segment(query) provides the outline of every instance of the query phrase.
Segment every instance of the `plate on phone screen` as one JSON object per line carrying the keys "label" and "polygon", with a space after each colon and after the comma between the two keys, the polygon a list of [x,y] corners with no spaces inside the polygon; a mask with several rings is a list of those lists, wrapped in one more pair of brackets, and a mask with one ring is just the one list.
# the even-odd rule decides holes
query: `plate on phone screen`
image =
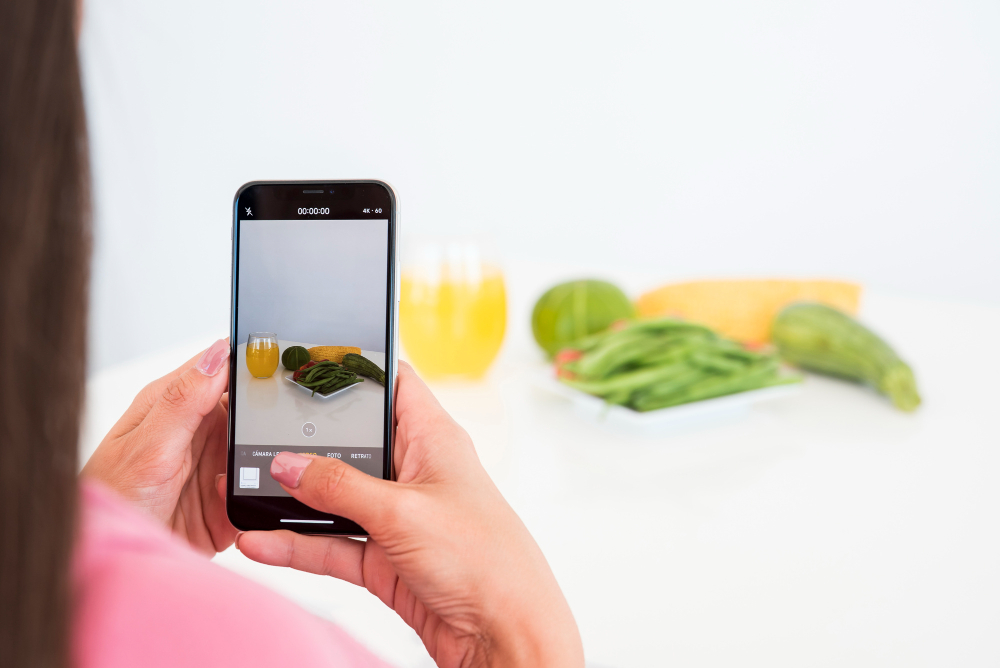
{"label": "plate on phone screen", "polygon": [[360,385],[362,383],[355,383],[334,391],[328,394],[322,394],[318,391],[313,395],[313,389],[305,387],[293,380],[292,375],[286,375],[283,377],[297,387],[313,396],[324,399],[328,399]]}

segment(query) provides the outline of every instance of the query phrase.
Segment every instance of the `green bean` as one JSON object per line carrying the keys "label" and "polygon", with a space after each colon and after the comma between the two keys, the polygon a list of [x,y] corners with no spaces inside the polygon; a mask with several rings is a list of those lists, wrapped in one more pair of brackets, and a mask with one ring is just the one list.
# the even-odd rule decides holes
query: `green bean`
{"label": "green bean", "polygon": [[326,367],[321,369],[315,374],[311,375],[313,379],[317,378],[335,376],[335,375],[348,374],[352,373],[340,367]]}
{"label": "green bean", "polygon": [[590,382],[574,380],[564,380],[567,384],[587,393],[602,396],[627,390],[635,390],[649,385],[665,378],[669,378],[675,375],[680,371],[689,367],[686,361],[676,365],[646,368],[615,376],[610,379]]}
{"label": "green bean", "polygon": [[633,405],[637,410],[646,411],[712,398],[781,383],[786,381],[775,376],[778,367],[777,361],[773,360],[759,365],[746,373],[724,375],[722,374],[711,376],[670,393],[657,396],[653,394],[638,398]]}
{"label": "green bean", "polygon": [[608,394],[603,397],[606,403],[610,405],[624,405],[628,404],[635,393],[635,391],[631,389],[625,389]]}
{"label": "green bean", "polygon": [[308,370],[306,375],[305,380],[308,381],[312,380],[317,374],[325,368],[328,368],[330,363],[325,361],[317,364],[312,367]]}
{"label": "green bean", "polygon": [[[334,367],[324,367],[319,369],[314,373],[310,375],[314,378],[326,376],[338,373],[341,369]],[[307,374],[307,379],[309,376]]]}
{"label": "green bean", "polygon": [[622,329],[601,332],[587,336],[572,343],[569,347],[585,353],[591,352],[600,345],[611,344],[621,338],[637,337],[641,338],[664,335],[671,333],[677,334],[684,333],[699,333],[714,336],[712,332],[703,326],[672,319],[658,319],[660,320],[638,321],[634,322]]}
{"label": "green bean", "polygon": [[737,373],[743,371],[748,365],[744,362],[727,359],[716,351],[701,350],[691,354],[689,358],[692,363],[706,370],[721,373]]}
{"label": "green bean", "polygon": [[317,392],[323,395],[328,395],[335,389],[337,385],[343,381],[328,381],[320,385],[313,390],[313,395]]}
{"label": "green bean", "polygon": [[687,344],[669,347],[648,356],[643,359],[643,366],[648,367],[662,365],[668,365],[688,358],[690,354],[701,347],[697,344],[692,342]]}
{"label": "green bean", "polygon": [[351,378],[354,376],[348,376],[338,375],[334,376],[318,377],[311,382],[299,383],[302,385],[309,388],[322,386],[332,381]]}
{"label": "green bean", "polygon": [[303,382],[298,384],[308,388],[318,387],[323,385],[330,381],[328,379],[320,379],[307,383]]}
{"label": "green bean", "polygon": [[337,378],[327,379],[321,386],[324,394],[328,393],[334,386],[343,384],[351,379],[338,377]]}
{"label": "green bean", "polygon": [[313,390],[313,397],[318,390],[321,394],[329,394],[332,388],[337,389],[345,384],[350,384],[358,381],[357,375],[345,369],[338,363],[328,360],[324,360],[308,369],[306,375],[295,382],[304,387]]}
{"label": "green bean", "polygon": [[594,351],[582,358],[576,365],[576,371],[583,376],[595,379],[607,377],[619,369],[631,363],[637,363],[645,356],[657,350],[662,348],[662,343],[656,338],[635,339],[623,338],[613,344]]}
{"label": "green bean", "polygon": [[319,389],[319,392],[324,395],[328,395],[335,391],[342,389],[348,386],[362,382],[362,379],[356,377],[353,379],[346,379],[334,381],[331,382]]}
{"label": "green bean", "polygon": [[573,344],[573,349],[579,352],[579,358],[560,364],[565,384],[602,398],[609,404],[620,404],[640,411],[651,410],[797,380],[797,377],[784,377],[779,374],[779,362],[774,352],[749,351],[736,342],[721,338],[705,327],[674,320],[636,322],[620,330],[592,335]]}
{"label": "green bean", "polygon": [[619,336],[610,336],[607,342],[603,343],[586,353],[579,359],[566,365],[566,369],[592,380],[606,377],[618,372],[650,365],[650,358],[662,355],[665,351],[669,351],[688,345],[693,345],[697,340],[705,338],[701,332],[668,334],[644,334],[640,332]]}
{"label": "green bean", "polygon": [[706,378],[709,375],[702,369],[686,365],[684,369],[658,383],[652,384],[639,389],[635,394],[633,398],[638,399],[638,397],[654,397],[667,396]]}
{"label": "green bean", "polygon": [[753,362],[772,355],[771,354],[751,351],[733,342],[722,340],[718,342],[718,349],[719,353],[728,357],[748,362]]}

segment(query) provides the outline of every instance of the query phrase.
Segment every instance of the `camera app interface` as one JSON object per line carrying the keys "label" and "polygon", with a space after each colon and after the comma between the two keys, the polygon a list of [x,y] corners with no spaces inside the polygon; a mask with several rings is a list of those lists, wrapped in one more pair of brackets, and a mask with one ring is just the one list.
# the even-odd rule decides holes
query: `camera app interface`
{"label": "camera app interface", "polygon": [[374,476],[382,477],[386,402],[385,374],[387,369],[387,268],[389,244],[389,220],[379,209],[363,208],[364,219],[331,219],[328,206],[291,206],[295,219],[267,219],[252,207],[241,209],[237,239],[236,324],[236,368],[234,398],[235,495],[288,496],[268,473],[273,456],[283,451],[338,458]]}

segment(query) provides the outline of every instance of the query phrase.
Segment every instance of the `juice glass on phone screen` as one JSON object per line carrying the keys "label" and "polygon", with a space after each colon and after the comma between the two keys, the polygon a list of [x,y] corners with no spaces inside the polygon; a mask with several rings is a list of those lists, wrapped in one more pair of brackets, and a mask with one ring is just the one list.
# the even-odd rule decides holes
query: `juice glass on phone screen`
{"label": "juice glass on phone screen", "polygon": [[249,335],[246,350],[246,359],[247,367],[253,377],[260,379],[272,377],[277,368],[279,360],[279,349],[277,335],[271,332],[254,332]]}

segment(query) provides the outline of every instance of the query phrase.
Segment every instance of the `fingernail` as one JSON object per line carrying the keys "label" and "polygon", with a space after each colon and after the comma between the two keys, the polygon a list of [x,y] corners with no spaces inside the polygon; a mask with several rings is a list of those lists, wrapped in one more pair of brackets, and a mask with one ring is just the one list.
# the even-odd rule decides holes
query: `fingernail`
{"label": "fingernail", "polygon": [[223,366],[229,356],[230,348],[228,341],[225,339],[220,339],[213,344],[202,356],[196,365],[197,369],[206,376],[213,376],[217,374]]}
{"label": "fingernail", "polygon": [[234,546],[238,551],[240,550],[239,546],[239,542],[240,538],[245,532],[240,531],[236,535],[234,541]]}
{"label": "fingernail", "polygon": [[308,465],[311,461],[310,459],[294,453],[288,452],[280,452],[272,461],[270,469],[270,473],[273,478],[280,483],[293,489],[298,487],[305,470]]}

